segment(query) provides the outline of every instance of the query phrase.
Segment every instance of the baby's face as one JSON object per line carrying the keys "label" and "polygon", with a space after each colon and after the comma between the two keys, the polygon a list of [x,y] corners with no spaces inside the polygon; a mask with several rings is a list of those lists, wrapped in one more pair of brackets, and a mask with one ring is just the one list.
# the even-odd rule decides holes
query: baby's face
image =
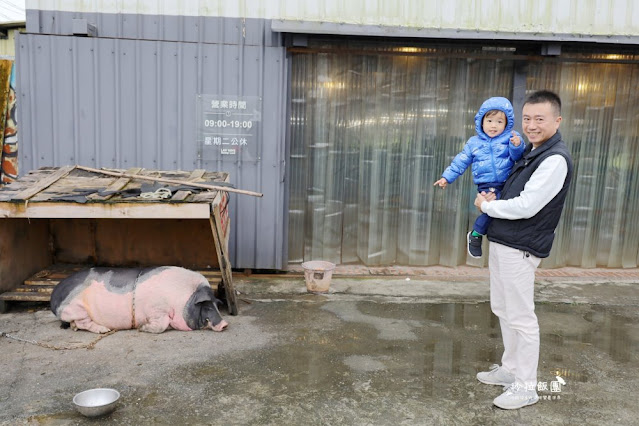
{"label": "baby's face", "polygon": [[490,116],[486,115],[484,116],[482,122],[482,129],[488,136],[492,138],[497,136],[503,132],[506,126],[507,122],[506,115],[500,111]]}

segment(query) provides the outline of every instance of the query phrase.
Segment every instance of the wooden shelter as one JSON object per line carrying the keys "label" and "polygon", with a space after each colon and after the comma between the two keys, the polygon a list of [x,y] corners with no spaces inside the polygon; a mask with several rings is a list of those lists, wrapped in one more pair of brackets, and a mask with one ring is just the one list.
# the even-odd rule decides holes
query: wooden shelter
{"label": "wooden shelter", "polygon": [[228,253],[229,222],[228,207],[228,192],[246,192],[230,187],[228,173],[197,170],[192,172],[148,170],[137,168],[127,170],[95,169],[78,166],[67,166],[59,168],[43,168],[33,171],[0,190],[0,309],[9,301],[48,301],[54,285],[73,271],[92,266],[149,266],[172,265],[181,266],[201,272],[213,283],[218,284],[218,294],[226,301],[229,312],[234,315],[238,313]]}

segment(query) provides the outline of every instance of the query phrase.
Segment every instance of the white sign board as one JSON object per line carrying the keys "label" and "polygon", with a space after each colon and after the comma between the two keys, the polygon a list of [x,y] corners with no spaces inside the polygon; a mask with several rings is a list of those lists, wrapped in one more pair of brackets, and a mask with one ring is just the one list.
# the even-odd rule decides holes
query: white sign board
{"label": "white sign board", "polygon": [[259,161],[258,141],[261,129],[261,98],[257,96],[237,96],[202,94],[197,96],[197,137],[199,158],[204,161]]}

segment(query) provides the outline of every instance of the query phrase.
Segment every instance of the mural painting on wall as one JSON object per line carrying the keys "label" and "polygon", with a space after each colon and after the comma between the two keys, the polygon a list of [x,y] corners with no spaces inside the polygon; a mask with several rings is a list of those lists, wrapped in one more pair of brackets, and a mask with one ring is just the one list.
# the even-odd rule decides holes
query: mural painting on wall
{"label": "mural painting on wall", "polygon": [[16,112],[15,75],[15,70],[14,61],[8,60],[0,60],[0,113],[0,133],[1,139],[0,143],[1,149],[0,185],[12,182],[17,179],[18,171],[18,142]]}

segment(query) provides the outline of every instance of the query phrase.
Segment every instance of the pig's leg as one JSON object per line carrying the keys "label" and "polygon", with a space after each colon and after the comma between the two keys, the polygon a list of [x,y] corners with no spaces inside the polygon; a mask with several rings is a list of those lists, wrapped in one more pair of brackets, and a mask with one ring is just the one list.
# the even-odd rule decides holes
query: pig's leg
{"label": "pig's leg", "polygon": [[71,328],[75,331],[79,329],[87,330],[94,333],[106,333],[110,331],[110,329],[94,322],[87,311],[81,303],[72,302],[67,306],[61,314],[60,319],[63,321],[70,323]]}
{"label": "pig's leg", "polygon": [[143,332],[156,333],[161,333],[165,331],[169,326],[171,319],[168,314],[164,314],[156,317],[150,317],[147,322],[139,327],[139,330]]}
{"label": "pig's leg", "polygon": [[71,322],[71,326],[75,332],[79,329],[83,329],[97,334],[104,333],[111,331],[110,329],[104,326],[98,324],[92,321],[90,317],[86,317],[81,319],[77,319]]}

